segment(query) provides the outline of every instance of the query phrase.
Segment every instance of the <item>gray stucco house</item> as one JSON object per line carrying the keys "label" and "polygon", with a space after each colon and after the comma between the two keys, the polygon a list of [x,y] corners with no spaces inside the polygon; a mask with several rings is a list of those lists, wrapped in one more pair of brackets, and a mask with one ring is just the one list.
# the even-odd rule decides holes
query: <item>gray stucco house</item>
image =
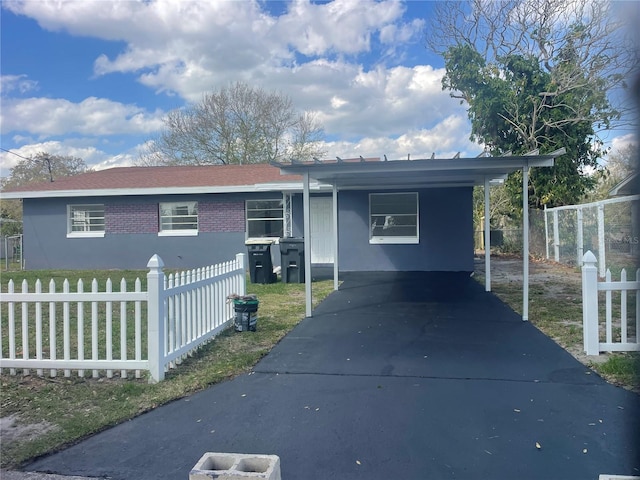
{"label": "gray stucco house", "polygon": [[[23,202],[25,268],[30,269],[108,269],[143,268],[154,253],[159,254],[168,268],[204,266],[233,258],[236,253],[246,251],[245,240],[258,237],[303,236],[302,175],[282,175],[278,166],[258,165],[169,166],[159,167],[123,167],[93,172],[31,185],[3,192],[3,198],[20,198]],[[412,188],[389,191],[383,188],[342,192],[339,198],[340,266],[342,271],[367,270],[424,270],[471,271],[473,267],[472,187]],[[310,213],[312,264],[333,264],[333,202],[330,185],[312,181]]]}

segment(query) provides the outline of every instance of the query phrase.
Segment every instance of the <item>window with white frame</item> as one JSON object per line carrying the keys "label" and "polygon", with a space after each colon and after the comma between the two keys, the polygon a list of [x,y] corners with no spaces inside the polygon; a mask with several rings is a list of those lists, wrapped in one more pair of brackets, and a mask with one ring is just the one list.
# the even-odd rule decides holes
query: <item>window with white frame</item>
{"label": "window with white frame", "polygon": [[408,244],[419,243],[419,237],[418,192],[408,193],[382,193],[370,194],[369,198],[370,214],[370,243]]}
{"label": "window with white frame", "polygon": [[89,237],[99,237],[104,236],[105,230],[105,208],[103,204],[93,204],[89,205],[68,205],[68,225],[67,232],[68,236]]}
{"label": "window with white frame", "polygon": [[247,231],[247,238],[254,238],[267,237],[278,238],[283,236],[284,230],[284,210],[283,199],[263,200],[246,200],[246,207]]}
{"label": "window with white frame", "polygon": [[160,203],[159,207],[160,217],[159,235],[197,235],[198,231],[198,204],[194,201],[189,202],[172,202]]}

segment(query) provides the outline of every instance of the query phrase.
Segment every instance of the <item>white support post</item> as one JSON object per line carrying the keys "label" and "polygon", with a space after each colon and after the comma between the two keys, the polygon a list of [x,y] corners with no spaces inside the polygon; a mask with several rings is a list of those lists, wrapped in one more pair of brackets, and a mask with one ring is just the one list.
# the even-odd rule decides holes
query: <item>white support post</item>
{"label": "white support post", "polygon": [[528,200],[528,165],[523,166],[523,251],[523,308],[522,321],[528,321],[529,299],[529,223]]}
{"label": "white support post", "polygon": [[583,226],[583,213],[582,208],[578,207],[577,210],[577,265],[582,267],[582,262],[584,254],[584,249]]}
{"label": "white support post", "polygon": [[547,207],[545,203],[544,208],[544,213],[545,235],[545,248],[546,258],[548,261],[550,255],[549,250],[549,230],[547,212]]}
{"label": "white support post", "polygon": [[312,283],[311,260],[310,205],[309,173],[305,172],[303,176],[303,207],[304,229],[304,240],[305,272],[305,294],[306,300],[305,304],[306,310],[306,317],[312,317]]}
{"label": "white support post", "polygon": [[165,278],[163,270],[164,264],[161,258],[155,253],[148,262],[147,285],[148,303],[147,307],[148,325],[148,354],[149,368],[152,381],[156,382],[164,380],[164,365],[165,348],[164,327],[164,280]]}
{"label": "white support post", "polygon": [[560,262],[560,238],[559,229],[558,214],[558,210],[554,209],[553,213],[554,231],[554,258],[555,262]]}
{"label": "white support post", "polygon": [[591,251],[587,251],[582,260],[582,291],[583,313],[583,340],[584,350],[587,355],[599,355],[598,305],[598,274],[596,265],[597,261],[596,257]]}
{"label": "white support post", "polygon": [[605,242],[604,207],[603,203],[598,202],[597,209],[598,237],[598,251],[599,273],[600,277],[604,277],[606,272],[606,263]]}
{"label": "white support post", "polygon": [[485,266],[485,291],[491,291],[491,279],[490,256],[491,247],[490,242],[490,182],[488,177],[485,177],[484,184],[484,222]]}
{"label": "white support post", "polygon": [[333,250],[334,264],[333,268],[334,282],[334,290],[338,290],[339,286],[339,265],[338,254],[339,250],[338,221],[338,206],[337,185],[334,184],[332,191],[332,206],[333,210],[332,214],[333,230]]}
{"label": "white support post", "polygon": [[238,264],[238,268],[242,273],[242,277],[239,283],[238,295],[242,296],[246,296],[246,257],[244,253],[237,253],[236,256],[236,261]]}

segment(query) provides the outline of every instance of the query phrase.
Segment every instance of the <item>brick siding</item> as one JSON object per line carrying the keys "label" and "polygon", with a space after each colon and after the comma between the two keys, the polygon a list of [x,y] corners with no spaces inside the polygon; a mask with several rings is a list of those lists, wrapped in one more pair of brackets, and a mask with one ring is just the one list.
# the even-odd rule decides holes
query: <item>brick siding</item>
{"label": "brick siding", "polygon": [[[156,234],[159,230],[159,203],[141,204],[123,204],[105,204],[105,234]],[[243,201],[217,201],[215,202],[198,202],[198,219],[200,232],[245,232],[245,206]]]}
{"label": "brick siding", "polygon": [[245,232],[245,206],[243,201],[220,201],[216,202],[198,202],[199,227],[199,231],[204,232]]}
{"label": "brick siding", "polygon": [[105,205],[105,234],[154,234],[158,232],[159,225],[158,214],[158,203],[154,204],[109,204]]}

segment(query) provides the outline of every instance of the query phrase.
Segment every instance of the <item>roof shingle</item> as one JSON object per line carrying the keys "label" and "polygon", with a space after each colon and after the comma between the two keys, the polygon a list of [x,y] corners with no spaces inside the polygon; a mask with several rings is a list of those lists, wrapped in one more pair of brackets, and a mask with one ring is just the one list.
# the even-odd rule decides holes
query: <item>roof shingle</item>
{"label": "roof shingle", "polygon": [[302,178],[298,175],[281,175],[279,168],[266,164],[253,164],[249,165],[227,165],[181,166],[132,167],[120,167],[85,173],[73,176],[56,179],[52,182],[40,182],[8,189],[4,192],[13,192],[97,190],[111,190],[204,187],[227,187],[282,182],[301,182]]}

